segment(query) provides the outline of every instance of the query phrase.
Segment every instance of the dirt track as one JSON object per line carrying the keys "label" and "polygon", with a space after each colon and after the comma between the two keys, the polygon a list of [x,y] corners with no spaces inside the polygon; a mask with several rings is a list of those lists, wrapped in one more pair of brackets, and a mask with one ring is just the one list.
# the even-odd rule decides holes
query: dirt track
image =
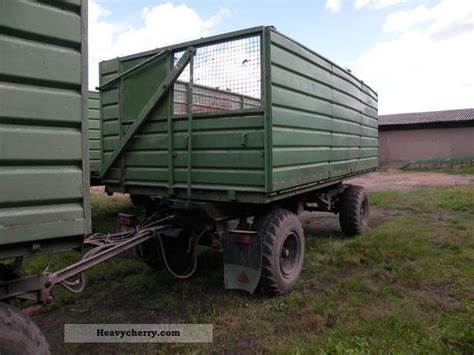
{"label": "dirt track", "polygon": [[349,183],[363,186],[369,191],[405,190],[410,190],[419,188],[430,187],[469,186],[467,185],[474,186],[474,175],[457,175],[441,173],[417,172],[410,172],[389,171],[385,172],[375,172],[359,178],[348,180]]}

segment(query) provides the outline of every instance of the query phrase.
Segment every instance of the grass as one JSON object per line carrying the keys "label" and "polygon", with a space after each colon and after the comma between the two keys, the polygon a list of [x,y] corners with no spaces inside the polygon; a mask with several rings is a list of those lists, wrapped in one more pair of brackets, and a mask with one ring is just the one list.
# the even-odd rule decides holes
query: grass
{"label": "grass", "polygon": [[410,210],[416,212],[440,212],[444,211],[451,212],[462,212],[474,215],[474,188],[470,187],[453,187],[449,188],[429,189],[419,189],[415,191],[405,191],[373,192],[370,196],[370,202],[372,206],[379,208],[389,209]]}
{"label": "grass", "polygon": [[436,172],[440,173],[457,174],[474,174],[474,165],[470,165],[472,166],[451,167],[429,168],[407,168],[401,169],[401,171],[406,172]]}
{"label": "grass", "polygon": [[104,232],[109,231],[115,228],[113,217],[114,217],[119,213],[139,213],[133,206],[130,200],[127,196],[117,194],[110,196],[103,194],[92,194],[91,204],[93,232]]}
{"label": "grass", "polygon": [[[151,270],[133,259],[121,258],[99,265],[87,273],[89,285],[81,295],[71,295],[58,288],[56,303],[35,317],[56,352],[76,353],[93,351],[99,353],[123,352],[150,354],[165,352],[202,353],[242,352],[317,353],[325,354],[394,353],[445,354],[450,353],[469,354],[474,352],[474,237],[474,188],[453,188],[422,190],[408,193],[389,192],[371,193],[370,199],[376,213],[401,209],[411,211],[391,218],[357,239],[323,238],[307,234],[304,270],[294,291],[287,295],[273,298],[223,290],[222,261],[220,254],[210,251],[200,255],[198,272],[192,279],[179,282]],[[62,323],[214,323],[214,342],[210,344],[62,344]],[[120,211],[134,211],[126,197],[116,197],[112,200],[94,194],[92,204],[95,223],[105,230],[112,228],[111,216]],[[71,252],[56,256],[51,268],[63,266],[80,256]],[[43,256],[27,260],[27,271],[36,271],[49,259]]]}

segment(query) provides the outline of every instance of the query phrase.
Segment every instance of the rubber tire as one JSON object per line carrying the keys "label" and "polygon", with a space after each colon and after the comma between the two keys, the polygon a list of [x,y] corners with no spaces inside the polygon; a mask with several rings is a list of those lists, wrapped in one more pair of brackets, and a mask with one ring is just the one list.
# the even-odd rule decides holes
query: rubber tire
{"label": "rubber tire", "polygon": [[[158,242],[155,240],[148,240],[134,247],[134,253],[137,260],[145,263],[147,266],[156,271],[162,271],[162,266],[158,254]],[[144,259],[140,257],[140,248],[144,248],[147,249],[152,250],[152,255],[149,256],[149,259]]]}
{"label": "rubber tire", "polygon": [[49,346],[41,331],[33,321],[19,310],[7,304],[0,302],[0,354],[5,355],[18,355],[31,354],[46,355],[50,354]]}
{"label": "rubber tire", "polygon": [[[296,215],[287,210],[278,208],[271,211],[263,217],[259,218],[256,225],[256,229],[260,234],[262,241],[262,257],[261,276],[259,284],[260,290],[265,294],[272,296],[284,294],[288,292],[292,289],[299,278],[302,269],[304,257],[304,234],[302,226]],[[290,278],[286,278],[282,273],[280,266],[280,255],[284,240],[289,231],[295,232],[300,247],[296,270]]]}
{"label": "rubber tire", "polygon": [[[339,219],[341,230],[345,235],[350,237],[362,234],[367,230],[369,218],[369,206],[368,195],[365,189],[360,186],[352,185],[345,189],[340,198],[339,207]],[[362,219],[361,208],[365,200],[366,206],[366,217]]]}
{"label": "rubber tire", "polygon": [[[186,252],[189,246],[189,240],[181,236],[177,238],[164,238],[163,241],[168,264],[173,271],[179,274],[185,272],[189,267],[191,261],[186,258]],[[160,247],[158,241],[154,240],[145,242],[145,243],[149,242],[148,247],[156,250],[156,255],[153,255],[150,259],[146,260],[138,259],[140,261],[144,262],[147,266],[156,271],[167,271],[162,264],[160,253],[161,253]]]}

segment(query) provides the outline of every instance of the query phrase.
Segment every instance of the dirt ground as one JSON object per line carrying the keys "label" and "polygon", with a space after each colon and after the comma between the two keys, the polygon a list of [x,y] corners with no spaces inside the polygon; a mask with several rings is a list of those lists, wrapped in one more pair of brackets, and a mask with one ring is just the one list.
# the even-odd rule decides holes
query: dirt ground
{"label": "dirt ground", "polygon": [[468,186],[474,186],[474,175],[460,174],[458,175],[442,173],[418,172],[401,172],[397,170],[381,172],[374,172],[362,177],[349,180],[349,183],[363,186],[369,191],[408,190],[430,187]]}

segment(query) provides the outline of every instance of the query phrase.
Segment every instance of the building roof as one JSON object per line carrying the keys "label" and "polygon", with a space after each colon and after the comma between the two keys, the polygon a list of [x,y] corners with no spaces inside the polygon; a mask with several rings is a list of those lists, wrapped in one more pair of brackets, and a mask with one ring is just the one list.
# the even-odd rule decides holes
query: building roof
{"label": "building roof", "polygon": [[396,127],[403,128],[400,126],[436,126],[434,127],[443,126],[456,126],[474,123],[474,108],[470,108],[468,109],[449,110],[439,111],[408,113],[383,115],[379,115],[379,125],[383,128]]}

